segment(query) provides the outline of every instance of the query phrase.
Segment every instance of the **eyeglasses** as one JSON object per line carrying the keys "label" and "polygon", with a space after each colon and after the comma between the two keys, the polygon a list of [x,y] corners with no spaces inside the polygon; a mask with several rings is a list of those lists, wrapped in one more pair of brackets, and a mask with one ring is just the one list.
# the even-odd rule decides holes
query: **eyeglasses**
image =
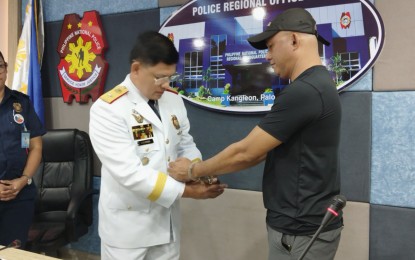
{"label": "eyeglasses", "polygon": [[4,64],[0,64],[0,73],[2,73],[6,71],[8,64],[6,63],[2,63]]}
{"label": "eyeglasses", "polygon": [[176,81],[180,79],[181,75],[177,73],[174,74],[170,76],[163,77],[159,77],[159,78],[153,75],[154,79],[156,85],[162,85],[169,82],[169,83],[172,82]]}
{"label": "eyeglasses", "polygon": [[173,82],[179,80],[181,78],[181,74],[177,73],[174,73],[174,74],[170,76],[158,77],[153,74],[149,69],[148,67],[144,67],[145,69],[151,73],[154,78],[155,85],[162,85],[166,83]]}

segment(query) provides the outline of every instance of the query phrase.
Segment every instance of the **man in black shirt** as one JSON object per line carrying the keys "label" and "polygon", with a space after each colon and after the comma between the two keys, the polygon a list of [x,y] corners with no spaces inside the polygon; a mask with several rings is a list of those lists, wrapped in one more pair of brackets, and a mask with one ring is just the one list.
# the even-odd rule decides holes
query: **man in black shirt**
{"label": "man in black shirt", "polygon": [[[306,247],[312,236],[319,227],[331,200],[340,191],[340,179],[338,169],[338,150],[340,134],[341,108],[337,89],[327,69],[322,65],[318,51],[318,40],[327,45],[329,43],[316,33],[316,22],[308,12],[298,7],[287,10],[276,17],[268,26],[264,32],[248,39],[249,43],[256,49],[269,49],[266,57],[278,77],[291,80],[291,84],[284,88],[276,98],[271,110],[244,139],[229,146],[215,156],[203,162],[194,163],[181,159],[170,164],[170,175],[181,181],[193,180],[202,176],[226,174],[250,167],[266,159],[263,182],[263,194],[264,204],[267,210],[267,223],[269,247],[269,259],[298,259]],[[343,224],[342,217],[337,217],[324,229],[306,255],[306,259],[333,259],[336,253]]]}

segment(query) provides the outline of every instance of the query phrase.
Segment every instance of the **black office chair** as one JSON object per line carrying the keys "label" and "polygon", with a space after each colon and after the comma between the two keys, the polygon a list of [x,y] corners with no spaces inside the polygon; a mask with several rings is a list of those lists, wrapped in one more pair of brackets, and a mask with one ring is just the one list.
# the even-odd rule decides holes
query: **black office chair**
{"label": "black office chair", "polygon": [[33,179],[38,189],[38,194],[35,204],[35,217],[29,232],[29,238],[26,246],[26,250],[37,252],[43,252],[49,255],[56,256],[59,248],[69,243],[77,241],[79,238],[88,232],[88,228],[92,223],[92,196],[94,193],[92,185],[93,169],[93,155],[91,142],[87,133],[76,129],[61,129],[57,130],[49,130],[43,137],[43,157],[42,162],[36,174]]}

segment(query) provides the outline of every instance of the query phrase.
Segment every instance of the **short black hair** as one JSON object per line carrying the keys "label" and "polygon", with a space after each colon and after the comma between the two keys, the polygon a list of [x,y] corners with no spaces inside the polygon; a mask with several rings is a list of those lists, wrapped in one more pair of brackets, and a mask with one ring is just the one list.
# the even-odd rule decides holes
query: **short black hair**
{"label": "short black hair", "polygon": [[135,45],[130,53],[130,63],[132,63],[135,59],[147,65],[153,66],[161,62],[168,65],[177,64],[179,59],[179,55],[173,43],[169,38],[164,35],[154,31],[147,31],[138,35]]}

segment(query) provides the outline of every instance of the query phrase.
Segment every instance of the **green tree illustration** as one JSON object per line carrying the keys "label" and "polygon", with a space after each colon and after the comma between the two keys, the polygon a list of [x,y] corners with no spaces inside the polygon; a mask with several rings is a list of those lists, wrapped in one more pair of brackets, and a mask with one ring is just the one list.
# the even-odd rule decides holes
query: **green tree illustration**
{"label": "green tree illustration", "polygon": [[211,69],[209,66],[207,69],[202,71],[202,79],[205,83],[205,85],[206,93],[210,93],[210,90],[209,83],[212,79],[211,74]]}
{"label": "green tree illustration", "polygon": [[335,78],[336,86],[337,86],[343,83],[342,76],[343,73],[348,72],[347,68],[344,66],[344,62],[342,59],[340,54],[339,53],[335,53],[337,54],[335,55],[330,58],[331,62],[327,67],[329,71],[331,71],[335,73]]}

